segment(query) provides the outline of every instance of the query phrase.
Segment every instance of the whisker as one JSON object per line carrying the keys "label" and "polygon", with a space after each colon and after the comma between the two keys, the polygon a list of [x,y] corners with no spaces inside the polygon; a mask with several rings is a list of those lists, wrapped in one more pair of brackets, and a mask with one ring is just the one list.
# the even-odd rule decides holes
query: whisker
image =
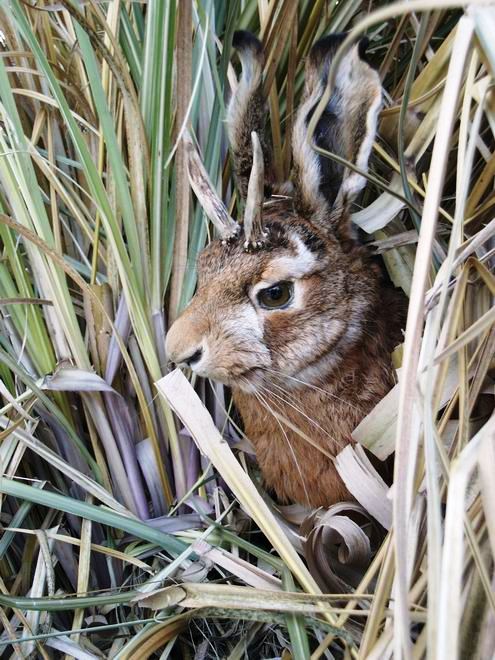
{"label": "whisker", "polygon": [[294,463],[299,474],[301,484],[304,490],[305,495],[308,505],[310,505],[310,501],[306,486],[299,463],[291,443],[285,430],[276,415],[275,416],[267,403],[259,392],[254,392],[255,396],[259,402],[273,417],[277,423],[279,425],[288,447],[292,456]]}
{"label": "whisker", "polygon": [[234,428],[239,435],[244,439],[249,440],[247,436],[235,421],[231,415],[230,411],[225,407],[218,396],[212,380],[208,378],[207,381],[210,387],[216,401],[224,414],[225,412],[226,419]]}
{"label": "whisker", "polygon": [[[344,448],[345,444],[335,438],[325,429],[313,419],[309,416],[302,410],[287,399],[285,399],[268,388],[261,385],[260,387],[269,394],[276,397],[285,404],[288,405],[306,419],[323,433],[340,449]],[[280,388],[283,393],[285,394],[284,389]]]}
{"label": "whisker", "polygon": [[300,379],[269,367],[261,367],[261,369],[274,374],[281,377],[292,380],[298,383],[315,390],[329,397],[339,401],[344,404],[352,408],[361,413],[365,413],[363,409],[328,391],[322,388]]}
{"label": "whisker", "polygon": [[278,409],[276,414],[271,408],[270,413],[280,421],[284,426],[292,431],[311,446],[323,455],[333,461],[335,460],[335,455],[332,454],[314,440],[295,424],[287,418],[281,405],[276,403],[275,401],[270,401],[270,405]]}

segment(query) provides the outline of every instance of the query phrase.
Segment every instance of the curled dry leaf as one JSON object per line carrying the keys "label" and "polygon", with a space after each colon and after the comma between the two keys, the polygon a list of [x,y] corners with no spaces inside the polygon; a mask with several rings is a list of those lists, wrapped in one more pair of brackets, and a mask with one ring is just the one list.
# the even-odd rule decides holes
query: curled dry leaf
{"label": "curled dry leaf", "polygon": [[336,468],[348,489],[356,499],[385,529],[389,530],[392,524],[392,503],[387,497],[388,487],[374,467],[361,446],[348,445],[336,456]]}
{"label": "curled dry leaf", "polygon": [[301,527],[301,531],[306,537],[304,551],[311,573],[323,591],[331,593],[347,593],[352,591],[359,583],[369,565],[373,555],[377,548],[382,536],[372,518],[360,504],[349,502],[344,502],[332,506],[326,511],[318,510],[306,519]]}
{"label": "curled dry leaf", "polygon": [[300,526],[304,521],[313,511],[313,510],[301,504],[289,504],[287,505],[278,505],[277,508],[282,515],[285,520],[289,523]]}

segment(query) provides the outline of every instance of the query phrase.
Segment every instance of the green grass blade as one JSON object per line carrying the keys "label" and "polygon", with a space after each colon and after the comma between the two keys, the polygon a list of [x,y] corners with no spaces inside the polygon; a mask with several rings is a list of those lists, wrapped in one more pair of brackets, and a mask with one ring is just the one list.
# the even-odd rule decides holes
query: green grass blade
{"label": "green grass blade", "polygon": [[173,556],[177,556],[188,547],[185,543],[173,537],[131,517],[126,517],[104,508],[93,505],[65,496],[37,489],[17,481],[0,477],[0,492],[15,497],[97,522],[126,532],[136,537],[156,544]]}

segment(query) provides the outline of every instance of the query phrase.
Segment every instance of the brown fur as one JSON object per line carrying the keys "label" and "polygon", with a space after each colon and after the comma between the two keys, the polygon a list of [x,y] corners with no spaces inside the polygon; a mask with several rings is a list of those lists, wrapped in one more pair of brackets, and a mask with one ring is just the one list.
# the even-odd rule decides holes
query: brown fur
{"label": "brown fur", "polygon": [[[263,225],[268,235],[262,249],[253,253],[246,252],[242,236],[229,242],[213,240],[198,258],[198,291],[187,308],[168,332],[166,350],[175,363],[189,363],[197,374],[231,385],[235,403],[244,421],[245,430],[254,445],[266,485],[274,490],[281,501],[295,501],[314,506],[327,506],[350,496],[335,470],[332,458],[351,441],[352,430],[395,383],[390,353],[400,341],[405,309],[397,294],[383,283],[380,269],[352,236],[348,205],[350,198],[363,184],[355,178],[342,194],[351,175],[339,169],[340,183],[332,194],[326,178],[329,172],[298,135],[293,145],[302,147],[295,157],[297,172],[294,194],[286,198],[270,198],[263,206]],[[380,95],[378,78],[356,55],[350,69],[347,65],[339,104],[350,99],[359,112],[350,114],[356,124],[342,126],[346,119],[345,106],[318,124],[322,143],[336,145],[340,135],[354,135],[359,144],[345,144],[345,153],[358,153],[362,168],[367,165],[366,143],[371,145],[374,133],[374,115]],[[249,88],[244,85],[243,104],[231,101],[230,134],[235,146],[247,139],[249,125]],[[293,296],[284,308],[268,309],[260,302],[259,292],[279,282],[291,282]],[[325,42],[317,47],[307,72],[314,78],[316,69],[329,70],[325,52],[332,53],[335,45]],[[294,129],[303,133],[309,107],[307,96],[303,101]],[[246,183],[245,158],[240,162],[234,147],[233,154],[237,176]],[[243,38],[255,58],[260,56],[250,39]],[[367,91],[360,102],[358,90],[364,77]],[[250,91],[259,100],[260,87],[258,79]],[[258,110],[252,122],[260,122]]]}
{"label": "brown fur", "polygon": [[[350,495],[338,475],[330,455],[334,457],[352,440],[351,433],[361,420],[388,391],[394,385],[394,374],[390,361],[390,351],[401,340],[400,327],[403,321],[403,308],[395,291],[384,289],[375,309],[370,311],[366,334],[361,341],[344,353],[338,368],[322,374],[316,389],[309,387],[291,393],[288,403],[280,401],[280,391],[276,388],[273,395],[265,397],[275,410],[326,452],[319,451],[289,426],[285,426],[263,407],[255,395],[233,388],[234,401],[243,418],[247,436],[252,440],[265,483],[275,491],[281,502],[299,502],[313,506],[329,506],[336,502],[349,499]],[[397,318],[387,318],[381,306],[391,301],[400,312]],[[279,386],[285,382],[280,377]]]}

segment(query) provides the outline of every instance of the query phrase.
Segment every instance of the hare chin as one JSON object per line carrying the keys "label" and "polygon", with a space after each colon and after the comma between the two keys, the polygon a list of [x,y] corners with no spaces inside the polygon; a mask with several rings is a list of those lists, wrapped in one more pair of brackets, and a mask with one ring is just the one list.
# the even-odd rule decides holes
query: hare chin
{"label": "hare chin", "polygon": [[263,384],[264,374],[262,367],[254,367],[246,370],[237,375],[232,376],[229,383],[225,383],[233,388],[237,388],[247,393],[253,393],[259,390],[261,385]]}

